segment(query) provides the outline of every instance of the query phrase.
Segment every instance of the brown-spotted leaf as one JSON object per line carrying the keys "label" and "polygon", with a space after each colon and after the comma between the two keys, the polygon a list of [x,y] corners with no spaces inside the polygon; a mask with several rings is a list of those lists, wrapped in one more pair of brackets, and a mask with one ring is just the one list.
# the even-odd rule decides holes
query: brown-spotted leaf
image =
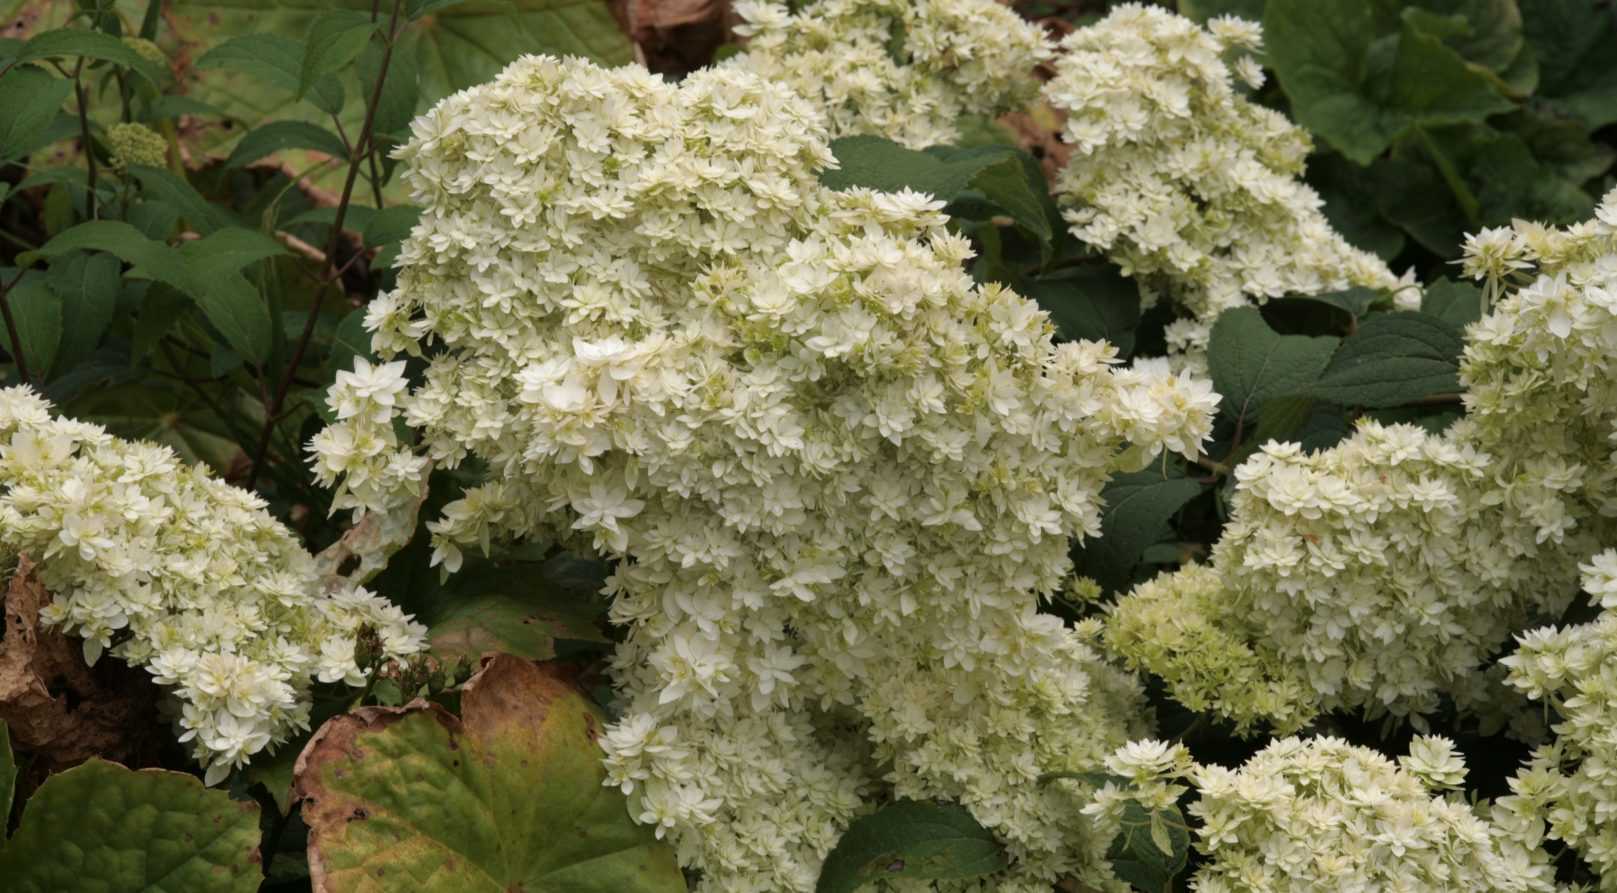
{"label": "brown-spotted leaf", "polygon": [[615,788],[606,787],[597,739],[603,720],[582,694],[549,669],[506,654],[492,658],[461,692],[461,717],[421,700],[402,708],[367,708],[330,720],[317,732],[298,760],[295,785],[309,829],[309,867],[315,892],[381,893],[406,889],[423,893],[560,893],[659,893],[686,889],[672,850],[630,819],[625,800]]}

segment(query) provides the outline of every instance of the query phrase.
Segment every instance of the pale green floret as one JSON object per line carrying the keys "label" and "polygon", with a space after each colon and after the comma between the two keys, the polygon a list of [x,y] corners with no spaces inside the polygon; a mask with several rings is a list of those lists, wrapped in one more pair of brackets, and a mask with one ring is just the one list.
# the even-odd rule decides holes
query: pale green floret
{"label": "pale green floret", "polygon": [[132,165],[141,165],[153,167],[164,167],[167,163],[168,144],[164,137],[143,124],[130,122],[115,124],[108,128],[107,144],[115,169],[123,170]]}

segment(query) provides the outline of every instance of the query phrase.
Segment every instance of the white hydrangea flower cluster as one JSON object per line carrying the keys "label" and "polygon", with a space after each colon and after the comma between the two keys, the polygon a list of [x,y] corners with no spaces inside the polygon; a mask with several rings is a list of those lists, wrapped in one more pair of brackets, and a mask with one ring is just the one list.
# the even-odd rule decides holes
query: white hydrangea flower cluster
{"label": "white hydrangea flower cluster", "polygon": [[1557,737],[1534,752],[1530,761],[1511,782],[1512,794],[1497,801],[1497,809],[1547,827],[1548,837],[1571,844],[1601,876],[1601,890],[1617,890],[1617,776],[1611,769],[1617,765],[1617,678],[1617,551],[1607,550],[1582,566],[1584,587],[1594,604],[1604,609],[1597,620],[1573,627],[1536,629],[1520,637],[1518,651],[1501,661],[1510,669],[1509,682],[1527,696],[1547,702],[1559,719],[1552,728]]}
{"label": "white hydrangea flower cluster", "polygon": [[1263,71],[1250,53],[1261,49],[1261,26],[1232,17],[1214,18],[1205,28],[1158,6],[1125,2],[1097,23],[1074,31],[1061,44],[1054,78],[1044,88],[1046,100],[1068,114],[1063,136],[1075,152],[1054,186],[1074,235],[1182,304],[1191,313],[1169,336],[1186,364],[1199,369],[1212,321],[1226,309],[1285,295],[1324,293],[1356,286],[1393,290],[1402,283],[1376,256],[1350,246],[1325,220],[1320,197],[1300,180],[1312,145],[1308,135],[1278,112],[1247,100],[1236,88],[1235,79],[1255,88],[1263,83]]}
{"label": "white hydrangea flower cluster", "polygon": [[98,426],[50,416],[50,406],[25,386],[0,390],[0,557],[11,562],[24,553],[37,564],[38,578],[54,599],[40,614],[46,623],[83,638],[85,660],[93,664],[105,653],[145,669],[179,701],[181,735],[205,769],[209,785],[309,724],[309,688],[314,681],[364,685],[365,674],[355,661],[356,635],[362,625],[375,628],[387,657],[403,657],[423,650],[425,630],[391,604],[351,583],[323,580],[291,532],[269,515],[259,497],[210,477],[201,466],[186,467],[168,447],[119,440]]}
{"label": "white hydrangea flower cluster", "polygon": [[1108,761],[1109,769],[1134,781],[1139,788],[1106,791],[1112,799],[1149,797],[1183,790],[1168,780],[1188,779],[1200,795],[1188,810],[1198,821],[1196,846],[1207,858],[1189,881],[1196,893],[1292,893],[1296,891],[1396,890],[1405,893],[1525,893],[1558,890],[1541,828],[1508,812],[1480,813],[1451,792],[1465,778],[1465,763],[1450,740],[1439,737],[1414,738],[1408,754],[1395,762],[1378,752],[1331,737],[1275,740],[1237,769],[1192,763],[1181,746],[1137,741]]}
{"label": "white hydrangea flower cluster", "polygon": [[1033,69],[1052,52],[1040,28],[993,0],[816,0],[793,14],[785,0],[744,0],[733,5],[740,22],[735,31],[747,39],[744,52],[723,64],[748,70],[769,81],[785,85],[819,106],[825,115],[830,136],[877,135],[917,149],[959,140],[959,120],[968,114],[992,117],[1022,107],[1039,94]]}
{"label": "white hydrangea flower cluster", "polygon": [[[1208,703],[1243,725],[1264,719],[1284,730],[1299,728],[1315,710],[1346,708],[1419,715],[1434,710],[1444,694],[1464,705],[1488,698],[1488,680],[1476,670],[1534,620],[1557,616],[1576,590],[1579,560],[1613,538],[1617,491],[1617,228],[1599,219],[1562,231],[1522,225],[1523,263],[1537,263],[1539,276],[1469,328],[1461,374],[1468,416],[1441,435],[1365,422],[1350,440],[1309,456],[1294,445],[1271,443],[1238,469],[1232,519],[1212,553],[1212,571],[1191,567],[1140,588],[1118,604],[1109,642],[1136,666],[1160,674],[1187,703]],[[1191,636],[1196,628],[1216,629],[1226,639],[1219,654],[1187,656],[1156,646],[1146,626],[1165,623],[1173,636]],[[1269,688],[1220,694],[1213,686],[1239,663]],[[1275,691],[1301,695],[1294,704],[1275,704]],[[1602,209],[1617,207],[1615,192]]]}
{"label": "white hydrangea flower cluster", "polygon": [[815,175],[833,162],[816,106],[739,68],[707,69],[674,86],[641,71],[529,56],[487,84],[448,98],[422,118],[401,154],[423,218],[402,250],[398,287],[371,308],[377,350],[425,357],[425,383],[404,393],[394,371],[362,370],[336,394],[341,422],[313,443],[321,475],[342,478],[348,504],[380,512],[417,498],[417,484],[388,475],[415,460],[388,439],[394,412],[415,432],[429,458],[448,467],[474,456],[490,474],[429,525],[445,568],[494,540],[556,541],[622,560],[609,585],[612,619],[630,630],[612,664],[625,702],[603,740],[610,777],[714,890],[813,890],[820,863],[848,821],[882,795],[960,800],[1006,841],[1017,862],[997,890],[1036,890],[1073,871],[1114,886],[1102,857],[1109,836],[1091,834],[1080,813],[1084,790],[1036,783],[1042,772],[1084,768],[1144,729],[1138,684],[1098,658],[1095,623],[1072,629],[1037,611],[1037,593],[1057,591],[1069,571],[1068,537],[1099,532],[1100,490],[1113,468],[1145,462],[1164,445],[1193,454],[1209,430],[1217,396],[1161,366],[1121,371],[1109,344],[1054,344],[1047,315],[1002,286],[975,286],[962,269],[970,249],[926,195],[826,190]]}

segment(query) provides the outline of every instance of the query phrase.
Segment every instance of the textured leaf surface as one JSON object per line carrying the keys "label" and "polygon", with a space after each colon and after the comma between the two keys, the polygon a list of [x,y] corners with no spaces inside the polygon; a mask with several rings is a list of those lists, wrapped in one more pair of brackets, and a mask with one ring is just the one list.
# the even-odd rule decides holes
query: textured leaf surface
{"label": "textured leaf surface", "polygon": [[597,737],[603,721],[576,690],[548,670],[512,656],[494,658],[462,693],[460,719],[424,701],[399,709],[369,708],[331,720],[315,735],[298,760],[296,787],[310,831],[309,861],[314,890],[362,893],[408,890],[420,893],[503,893],[514,890],[584,893],[630,893],[685,890],[672,850],[655,839],[650,829],[632,824],[623,795],[605,785]]}
{"label": "textured leaf surface", "polygon": [[535,660],[556,657],[555,641],[562,639],[602,642],[607,641],[595,624],[597,608],[585,600],[561,598],[531,599],[499,593],[487,593],[468,599],[457,599],[430,628],[429,635],[434,654],[450,660],[463,656],[476,660],[487,652],[504,652]]}
{"label": "textured leaf surface", "polygon": [[852,893],[868,883],[888,878],[933,879],[966,879],[984,876],[1004,868],[1008,862],[997,840],[962,806],[900,800],[852,822],[826,859],[816,889],[817,893]]}
{"label": "textured leaf surface", "polygon": [[1239,308],[1223,313],[1214,325],[1210,338],[1209,367],[1216,391],[1223,397],[1222,412],[1241,419],[1267,399],[1301,393],[1313,384],[1329,363],[1339,342],[1337,338],[1278,334],[1272,330],[1256,308]]}
{"label": "textured leaf surface", "polygon": [[[188,94],[222,109],[252,127],[266,120],[295,118],[325,124],[330,120],[320,108],[346,97],[341,120],[350,134],[357,133],[363,116],[360,87],[350,68],[329,79],[317,79],[306,104],[295,99],[304,72],[301,45],[316,19],[333,12],[370,12],[371,0],[172,0],[165,4],[166,18],[189,47],[210,48],[231,37],[252,41],[235,49],[248,53],[262,66],[256,73],[234,65],[214,65],[197,71]],[[420,73],[417,112],[454,91],[486,81],[524,52],[585,56],[608,66],[630,62],[633,51],[612,16],[607,0],[469,0],[443,6],[410,25],[406,38],[415,49],[414,67]],[[229,142],[239,131],[218,131],[204,145],[211,148]],[[145,1],[122,0],[131,12]],[[264,42],[260,36],[271,36],[276,46]]]}
{"label": "textured leaf surface", "polygon": [[1405,21],[1400,24],[1393,4],[1385,0],[1269,0],[1264,17],[1266,54],[1291,102],[1298,122],[1325,139],[1357,164],[1367,164],[1413,126],[1479,121],[1492,113],[1510,110],[1514,105],[1496,90],[1493,81],[1440,39]]}
{"label": "textured leaf surface", "polygon": [[1171,466],[1166,471],[1155,464],[1146,470],[1114,477],[1103,490],[1102,536],[1085,543],[1080,562],[1081,569],[1110,591],[1126,589],[1144,550],[1170,534],[1169,520],[1187,503],[1201,492],[1202,484],[1185,476],[1179,468]]}
{"label": "textured leaf surface", "polygon": [[0,855],[0,871],[7,893],[63,893],[67,891],[95,891],[109,893],[252,893],[260,884],[258,808],[254,803],[233,801],[222,791],[208,790],[193,775],[159,770],[133,771],[113,763],[95,759],[50,777],[25,804],[18,830]]}
{"label": "textured leaf surface", "polygon": [[1059,277],[1047,277],[1029,282],[1026,294],[1049,313],[1061,337],[1070,340],[1104,340],[1113,344],[1124,357],[1132,354],[1141,317],[1140,295],[1137,285],[1110,267],[1084,269]]}
{"label": "textured leaf surface", "polygon": [[1402,312],[1367,317],[1354,335],[1346,338],[1326,369],[1308,391],[1313,396],[1352,406],[1382,408],[1402,405],[1434,395],[1459,393],[1459,358],[1464,345],[1458,328],[1443,319],[1420,313]]}

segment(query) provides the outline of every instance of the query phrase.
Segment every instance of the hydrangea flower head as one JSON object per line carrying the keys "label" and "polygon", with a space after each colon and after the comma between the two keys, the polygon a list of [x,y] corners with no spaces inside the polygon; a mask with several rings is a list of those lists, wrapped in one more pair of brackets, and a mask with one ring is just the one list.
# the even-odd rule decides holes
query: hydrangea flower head
{"label": "hydrangea flower head", "polygon": [[1041,30],[995,0],[815,0],[794,13],[783,0],[744,0],[733,7],[742,21],[735,31],[747,39],[744,52],[724,64],[748,70],[770,81],[788,86],[824,111],[830,136],[877,135],[917,149],[959,140],[959,120],[968,115],[991,117],[1020,108],[1038,94],[1033,68],[1051,54]]}
{"label": "hydrangea flower head", "polygon": [[[825,189],[815,175],[833,162],[818,106],[735,66],[696,73],[676,87],[640,71],[530,56],[485,85],[450,97],[421,119],[402,153],[423,218],[402,250],[398,287],[371,308],[374,343],[386,358],[413,352],[427,358],[423,384],[404,392],[379,366],[358,368],[332,391],[343,420],[315,439],[316,464],[347,505],[373,514],[418,500],[422,465],[478,459],[489,475],[429,523],[443,567],[492,542],[553,542],[618,559],[610,617],[629,631],[613,662],[624,710],[603,738],[610,782],[631,794],[634,814],[673,841],[708,889],[808,890],[846,822],[885,796],[958,799],[1005,840],[1018,861],[1003,890],[1075,872],[1105,880],[1104,840],[1088,832],[1081,791],[1036,783],[1041,773],[1092,765],[1141,729],[1137,684],[1098,659],[1094,624],[1071,630],[1036,606],[1069,575],[1068,537],[1098,532],[1101,488],[1112,470],[1171,446],[1193,452],[1208,432],[1217,396],[1165,368],[1117,369],[1114,348],[1098,341],[1054,345],[1047,316],[1008,288],[974,284],[961,265],[970,252],[928,196]],[[396,439],[391,417],[403,418],[423,455]]]}
{"label": "hydrangea flower head", "polygon": [[[1212,20],[1205,28],[1158,6],[1124,2],[1097,23],[1073,31],[1061,44],[1054,78],[1043,88],[1048,101],[1067,115],[1063,139],[1076,150],[1055,184],[1071,233],[1182,304],[1191,314],[1169,337],[1190,368],[1200,368],[1209,327],[1222,310],[1285,295],[1314,294],[1358,286],[1392,290],[1401,284],[1379,259],[1348,244],[1325,220],[1320,197],[1300,180],[1311,145],[1308,135],[1279,113],[1248,100],[1239,91],[1237,78],[1254,88],[1262,83],[1262,70],[1247,53],[1261,49],[1261,30],[1257,24],[1226,17]],[[1228,58],[1239,53],[1233,75]]]}
{"label": "hydrangea flower head", "polygon": [[316,681],[364,685],[366,675],[355,663],[355,641],[362,626],[375,630],[387,658],[402,658],[424,649],[424,629],[386,601],[345,580],[324,578],[292,533],[267,513],[259,497],[214,479],[201,466],[187,467],[166,447],[120,440],[98,426],[52,417],[48,404],[24,386],[0,390],[0,558],[10,562],[23,553],[37,564],[37,577],[54,598],[40,613],[45,622],[83,639],[85,660],[93,664],[105,653],[144,669],[180,703],[178,725],[211,783],[309,725],[310,687]]}

